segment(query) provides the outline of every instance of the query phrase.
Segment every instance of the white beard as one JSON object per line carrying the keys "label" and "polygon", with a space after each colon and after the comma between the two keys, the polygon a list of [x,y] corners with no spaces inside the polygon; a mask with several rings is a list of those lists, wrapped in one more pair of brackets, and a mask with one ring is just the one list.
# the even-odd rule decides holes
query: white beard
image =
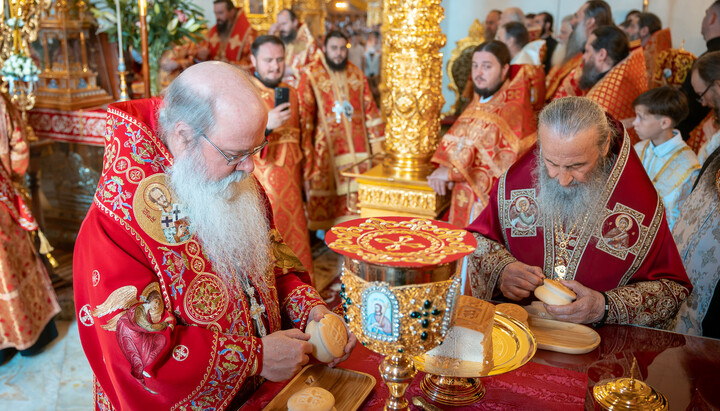
{"label": "white beard", "polygon": [[188,217],[212,262],[215,272],[230,286],[238,282],[233,273],[240,275],[247,273],[262,273],[267,269],[270,262],[270,253],[269,226],[257,182],[246,172],[236,171],[220,181],[210,181],[204,170],[199,169],[198,164],[204,164],[198,149],[191,154],[177,159],[172,167],[167,171],[170,186]]}

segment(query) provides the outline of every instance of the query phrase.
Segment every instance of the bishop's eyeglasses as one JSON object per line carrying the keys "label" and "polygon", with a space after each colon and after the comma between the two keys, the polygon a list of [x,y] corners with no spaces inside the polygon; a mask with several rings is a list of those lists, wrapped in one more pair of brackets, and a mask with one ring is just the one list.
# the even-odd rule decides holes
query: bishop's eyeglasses
{"label": "bishop's eyeglasses", "polygon": [[229,156],[226,154],[217,146],[203,133],[201,135],[227,160],[227,166],[235,166],[250,157],[261,151],[269,142],[267,138],[258,146],[252,149],[251,151],[232,156]]}

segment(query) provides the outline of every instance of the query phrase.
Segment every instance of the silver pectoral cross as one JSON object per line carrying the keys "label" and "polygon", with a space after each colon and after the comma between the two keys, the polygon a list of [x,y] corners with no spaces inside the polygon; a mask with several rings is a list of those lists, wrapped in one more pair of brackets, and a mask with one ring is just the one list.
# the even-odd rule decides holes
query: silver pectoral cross
{"label": "silver pectoral cross", "polygon": [[341,123],[342,119],[342,115],[344,111],[343,106],[343,104],[339,101],[335,101],[332,110],[334,114],[335,112],[335,119],[337,124]]}
{"label": "silver pectoral cross", "polygon": [[255,297],[255,290],[251,287],[249,291],[251,292],[249,297],[250,303],[250,313],[253,320],[260,336],[263,337],[267,334],[264,324],[262,320],[262,315],[265,311],[265,307],[261,304],[257,304]]}

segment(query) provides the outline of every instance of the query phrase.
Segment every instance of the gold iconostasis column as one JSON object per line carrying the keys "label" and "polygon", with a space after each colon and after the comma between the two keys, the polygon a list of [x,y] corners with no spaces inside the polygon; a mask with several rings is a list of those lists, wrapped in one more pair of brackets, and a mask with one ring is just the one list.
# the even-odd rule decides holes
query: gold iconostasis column
{"label": "gold iconostasis column", "polygon": [[387,156],[382,164],[375,167],[357,178],[359,189],[359,205],[362,217],[389,215],[414,216],[436,218],[449,202],[449,196],[439,197],[427,184],[426,177],[434,169],[429,162],[440,141],[440,114],[444,101],[442,94],[442,56],[439,50],[446,44],[446,37],[440,30],[439,23],[444,17],[444,11],[440,5],[441,0],[384,0],[382,35],[383,39],[382,110],[386,123],[385,149]]}

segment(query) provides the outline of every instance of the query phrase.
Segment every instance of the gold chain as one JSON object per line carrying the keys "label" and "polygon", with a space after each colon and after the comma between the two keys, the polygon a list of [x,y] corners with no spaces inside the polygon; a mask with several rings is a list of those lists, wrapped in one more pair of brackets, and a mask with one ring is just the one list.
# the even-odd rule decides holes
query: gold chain
{"label": "gold chain", "polygon": [[[567,249],[573,237],[577,237],[576,230],[578,225],[579,219],[576,220],[566,235],[564,231],[563,225],[558,218],[553,218],[554,224],[554,238],[555,260],[555,266],[552,275],[553,278],[565,279],[570,258],[572,253]],[[583,219],[582,227],[584,227],[588,217],[588,213],[586,213]]]}

